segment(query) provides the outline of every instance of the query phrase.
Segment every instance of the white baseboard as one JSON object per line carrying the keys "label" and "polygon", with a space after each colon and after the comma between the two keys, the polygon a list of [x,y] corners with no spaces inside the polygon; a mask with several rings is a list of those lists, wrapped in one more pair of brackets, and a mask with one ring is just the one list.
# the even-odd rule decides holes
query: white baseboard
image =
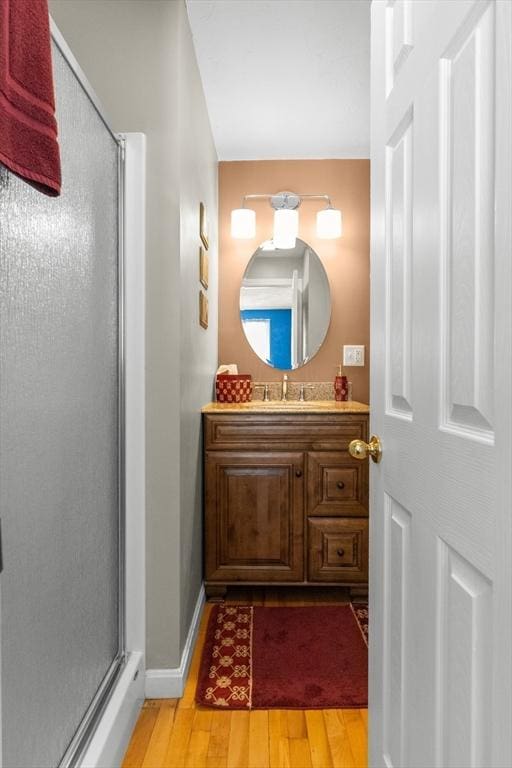
{"label": "white baseboard", "polygon": [[182,696],[199,628],[202,611],[205,601],[205,593],[204,586],[201,586],[195,607],[185,646],[182,654],[180,666],[176,668],[158,669],[146,669],[146,684],[145,688],[146,698],[178,698]]}
{"label": "white baseboard", "polygon": [[142,653],[135,652],[130,654],[125,667],[117,683],[92,739],[80,763],[80,768],[118,768],[121,764],[141,708],[144,700],[144,669]]}

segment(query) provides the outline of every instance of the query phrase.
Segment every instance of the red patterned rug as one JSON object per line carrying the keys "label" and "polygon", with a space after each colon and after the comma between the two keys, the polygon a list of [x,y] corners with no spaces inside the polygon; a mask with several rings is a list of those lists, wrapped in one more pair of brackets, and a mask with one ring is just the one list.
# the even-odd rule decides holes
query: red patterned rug
{"label": "red patterned rug", "polygon": [[367,706],[367,652],[368,610],[365,604],[350,605],[301,607],[215,606],[210,616],[200,668],[195,700],[202,705],[229,709],[313,708],[358,708]]}

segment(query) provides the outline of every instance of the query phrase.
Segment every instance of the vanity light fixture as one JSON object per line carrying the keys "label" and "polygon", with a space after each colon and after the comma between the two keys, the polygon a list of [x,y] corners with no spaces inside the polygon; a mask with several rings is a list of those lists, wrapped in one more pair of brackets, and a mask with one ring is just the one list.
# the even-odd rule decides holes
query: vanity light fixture
{"label": "vanity light fixture", "polygon": [[332,239],[341,237],[342,233],[342,218],[341,211],[333,208],[329,206],[325,209],[318,211],[316,219],[317,236],[322,239]]}
{"label": "vanity light fixture", "polygon": [[340,237],[342,233],[342,222],[341,211],[333,208],[330,197],[324,194],[305,194],[301,195],[287,191],[274,194],[249,194],[244,196],[241,208],[233,210],[231,214],[231,234],[234,239],[251,239],[255,237],[256,229],[256,215],[254,210],[245,207],[246,200],[253,199],[267,199],[274,210],[274,229],[273,240],[275,248],[284,249],[291,249],[295,247],[299,224],[298,209],[303,200],[322,199],[326,201],[327,207],[317,213],[317,237],[324,239],[331,239]]}
{"label": "vanity light fixture", "polygon": [[240,239],[252,239],[255,237],[256,221],[255,211],[243,207],[240,209],[236,209],[231,212],[231,233],[233,238]]}
{"label": "vanity light fixture", "polygon": [[283,208],[275,210],[274,215],[274,224],[273,239],[275,248],[282,249],[294,249],[296,244],[296,240],[298,233],[298,226],[299,222],[297,210]]}

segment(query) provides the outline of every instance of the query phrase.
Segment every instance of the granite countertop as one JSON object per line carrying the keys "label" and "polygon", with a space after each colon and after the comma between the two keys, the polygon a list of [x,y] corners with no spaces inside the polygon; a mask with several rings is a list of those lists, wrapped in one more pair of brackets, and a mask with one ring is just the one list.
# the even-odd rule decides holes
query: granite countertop
{"label": "granite countertop", "polygon": [[308,400],[303,402],[295,401],[288,401],[284,402],[273,400],[266,402],[259,400],[243,403],[226,403],[212,402],[202,407],[202,413],[273,413],[280,414],[289,413],[293,414],[300,413],[370,413],[369,405],[353,401],[338,402],[333,400]]}

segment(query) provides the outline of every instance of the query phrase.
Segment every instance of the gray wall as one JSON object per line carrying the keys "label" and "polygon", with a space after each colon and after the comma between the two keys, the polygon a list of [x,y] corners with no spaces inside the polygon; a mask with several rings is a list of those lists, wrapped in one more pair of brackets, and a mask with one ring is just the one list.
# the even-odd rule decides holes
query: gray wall
{"label": "gray wall", "polygon": [[[181,320],[180,335],[181,339],[180,372],[181,394],[181,435],[180,490],[182,523],[180,556],[181,570],[181,647],[185,642],[202,576],[202,485],[199,481],[202,476],[202,445],[200,407],[212,400],[214,375],[217,367],[218,347],[217,299],[218,295],[217,244],[218,210],[217,192],[218,188],[217,160],[186,12],[184,8],[181,17],[180,57],[181,71],[179,97],[179,108],[181,131],[180,154],[180,262],[181,271],[180,292]],[[204,201],[209,222],[209,286],[206,292],[209,302],[209,326],[206,331],[198,325],[199,277],[198,200]]]}
{"label": "gray wall", "polygon": [[201,584],[200,461],[200,406],[211,398],[211,386],[217,362],[216,232],[212,226],[210,264],[213,280],[209,293],[211,326],[205,332],[197,322],[198,290],[198,201],[205,201],[212,225],[217,221],[217,159],[190,37],[185,6],[182,0],[50,0],[50,12],[103,104],[115,131],[143,131],[147,136],[146,347],[147,543],[147,666],[153,668],[178,667],[193,608]]}

